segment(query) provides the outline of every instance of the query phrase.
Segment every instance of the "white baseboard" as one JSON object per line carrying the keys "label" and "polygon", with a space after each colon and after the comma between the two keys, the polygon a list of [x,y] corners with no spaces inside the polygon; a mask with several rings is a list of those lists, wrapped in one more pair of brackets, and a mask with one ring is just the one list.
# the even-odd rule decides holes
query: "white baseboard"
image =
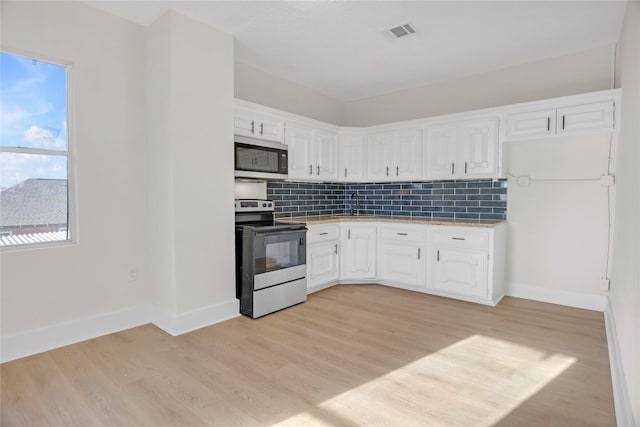
{"label": "white baseboard", "polygon": [[79,342],[128,329],[150,323],[150,313],[148,305],[140,305],[103,314],[87,317],[81,319],[64,322],[24,332],[1,337],[1,347],[0,362],[6,362]]}
{"label": "white baseboard", "polygon": [[609,360],[611,372],[614,398],[616,420],[619,427],[636,426],[633,416],[630,399],[623,369],[619,344],[616,331],[615,322],[612,311],[609,298],[607,298],[607,308],[604,314],[609,355]]}
{"label": "white baseboard", "polygon": [[604,312],[607,306],[607,295],[588,294],[561,290],[519,283],[507,283],[506,295],[514,297],[527,299],[544,302],[585,309]]}
{"label": "white baseboard", "polygon": [[239,316],[239,304],[237,298],[177,315],[172,315],[151,305],[141,305],[98,315],[87,317],[1,337],[0,354],[0,363],[7,362],[83,341],[151,323],[162,329],[173,336],[185,333]]}
{"label": "white baseboard", "polygon": [[323,290],[336,285],[338,283],[336,282],[330,282],[328,283],[327,283],[310,287],[307,290],[307,295]]}
{"label": "white baseboard", "polygon": [[152,310],[151,319],[151,323],[173,336],[179,335],[236,317],[240,316],[239,311],[239,302],[236,298],[176,315],[173,315],[156,307]]}

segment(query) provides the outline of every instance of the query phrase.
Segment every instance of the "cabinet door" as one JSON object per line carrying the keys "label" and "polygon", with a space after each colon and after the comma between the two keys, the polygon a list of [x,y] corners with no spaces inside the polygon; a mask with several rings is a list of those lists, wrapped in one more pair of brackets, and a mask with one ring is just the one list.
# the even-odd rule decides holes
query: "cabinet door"
{"label": "cabinet door", "polygon": [[424,245],[416,242],[406,242],[395,240],[380,240],[378,247],[378,278],[382,280],[386,280],[390,282],[418,287],[425,287],[426,281],[426,262],[424,250]]}
{"label": "cabinet door", "polygon": [[322,130],[316,130],[314,138],[316,161],[314,173],[315,173],[317,178],[325,180],[333,180],[337,179],[338,143],[338,134],[336,133]]}
{"label": "cabinet door", "polygon": [[342,250],[341,261],[341,279],[371,279],[376,277],[376,226],[348,225],[343,230]]}
{"label": "cabinet door", "polygon": [[429,268],[431,272],[430,288],[444,292],[478,298],[488,298],[488,252],[484,251],[454,248],[441,247],[433,250],[431,254],[432,259]]}
{"label": "cabinet door", "polygon": [[331,282],[337,281],[339,276],[338,259],[338,241],[336,241],[312,245],[307,248],[307,285],[309,289],[319,285]]}
{"label": "cabinet door", "polygon": [[456,176],[466,178],[492,178],[497,177],[498,173],[497,167],[498,159],[498,119],[489,119],[465,122],[461,123],[458,132],[458,160],[456,164]]}
{"label": "cabinet door", "polygon": [[524,139],[554,135],[556,127],[556,109],[548,109],[539,111],[510,114],[506,116],[505,125],[505,137],[507,140]]}
{"label": "cabinet door", "polygon": [[237,135],[247,136],[257,138],[256,130],[258,129],[260,123],[256,123],[256,112],[252,109],[242,106],[237,106],[236,104],[234,111],[234,133]]}
{"label": "cabinet door", "polygon": [[422,133],[421,129],[396,132],[395,145],[395,164],[392,173],[397,180],[403,180],[420,179],[422,176]]}
{"label": "cabinet door", "polygon": [[307,127],[290,124],[287,127],[287,134],[286,136],[288,148],[288,174],[290,178],[295,178],[309,180],[315,178],[314,172],[312,145],[312,129]]}
{"label": "cabinet door", "polygon": [[364,135],[360,134],[343,134],[340,136],[339,149],[339,165],[338,176],[339,180],[348,182],[355,181],[362,181],[365,179],[364,160]]}
{"label": "cabinet door", "polygon": [[448,179],[453,177],[455,173],[455,169],[457,142],[457,130],[455,125],[443,125],[430,127],[425,130],[424,154],[424,158],[423,162],[425,166],[424,177],[427,179]]}
{"label": "cabinet door", "polygon": [[393,172],[395,155],[394,154],[394,142],[395,137],[392,132],[373,134],[368,137],[367,148],[367,178],[371,181],[389,181],[393,180]]}
{"label": "cabinet door", "polygon": [[614,124],[614,104],[612,100],[607,102],[595,103],[562,108],[559,108],[557,113],[558,121],[558,128],[557,132],[559,135],[563,134],[576,133],[588,131],[612,131]]}
{"label": "cabinet door", "polygon": [[271,115],[262,113],[258,116],[259,122],[256,128],[256,131],[261,139],[269,140],[279,142],[283,142],[283,131],[284,123],[282,119],[278,117]]}

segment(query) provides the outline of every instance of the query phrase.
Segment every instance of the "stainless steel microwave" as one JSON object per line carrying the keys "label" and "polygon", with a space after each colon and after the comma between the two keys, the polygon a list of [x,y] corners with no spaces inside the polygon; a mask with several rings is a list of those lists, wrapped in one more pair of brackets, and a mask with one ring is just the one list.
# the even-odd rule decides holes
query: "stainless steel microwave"
{"label": "stainless steel microwave", "polygon": [[279,179],[283,180],[288,178],[288,147],[280,143],[267,141],[263,141],[247,137],[235,136],[235,177],[263,179]]}

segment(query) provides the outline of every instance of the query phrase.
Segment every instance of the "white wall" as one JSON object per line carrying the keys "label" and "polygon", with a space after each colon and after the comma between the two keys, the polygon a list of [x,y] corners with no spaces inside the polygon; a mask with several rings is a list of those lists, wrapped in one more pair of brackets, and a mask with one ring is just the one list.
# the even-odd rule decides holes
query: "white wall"
{"label": "white wall", "polygon": [[616,184],[617,197],[616,216],[616,227],[614,241],[610,299],[612,315],[614,319],[627,388],[636,424],[640,426],[640,184],[640,88],[640,2],[628,2],[619,49],[620,69],[620,85],[622,89],[622,125],[619,145]]}
{"label": "white wall", "polygon": [[611,88],[611,71],[612,49],[610,45],[575,54],[524,64],[470,77],[396,92],[346,103],[341,124],[348,126],[366,126],[444,114],[498,106],[607,89]]}
{"label": "white wall", "polygon": [[[7,360],[152,321],[171,333],[180,333],[238,315],[238,304],[235,298],[235,272],[233,215],[233,37],[177,14],[169,12],[148,29],[77,2],[2,2],[2,47],[73,63],[75,126],[73,144],[77,167],[78,243],[72,245],[4,251],[1,260],[2,360]],[[129,282],[129,268],[137,267],[140,279]]]}
{"label": "white wall", "polygon": [[[144,86],[145,31],[141,27],[79,3],[65,2],[1,2],[1,42],[3,47],[73,62],[75,99],[71,100],[75,110],[75,137],[72,142],[77,162],[77,195],[79,235],[78,245],[2,252],[1,263],[1,304],[3,337],[45,326],[138,305],[147,301],[149,279],[148,236],[145,224],[148,217],[146,188],[147,156]],[[128,282],[128,266],[138,266],[139,281]]]}
{"label": "white wall", "polygon": [[235,304],[235,254],[230,248],[234,243],[233,119],[233,37],[176,13],[168,12],[151,26],[149,33],[149,50],[148,87],[150,108],[149,129],[152,154],[149,187],[151,191],[151,262],[153,274],[153,300],[171,316],[223,303]]}
{"label": "white wall", "polygon": [[338,125],[343,121],[343,103],[333,98],[301,85],[262,71],[248,65],[235,62],[235,97],[267,106]]}
{"label": "white wall", "polygon": [[[600,177],[609,173],[615,174],[615,169],[609,169],[610,144],[615,146],[615,139],[608,135],[568,136],[539,140],[509,142],[505,144],[503,154],[507,160],[507,173],[512,177],[526,176],[531,178],[530,185],[519,185],[517,178],[508,179],[507,217],[508,223],[508,246],[506,277],[512,295],[530,297],[522,292],[537,292],[540,298],[546,295],[556,297],[559,291],[574,293],[569,303],[588,308],[605,310],[605,293],[600,288],[600,279],[608,276],[607,253],[609,237],[609,189],[599,182]],[[577,295],[583,297],[584,301],[578,301]]]}

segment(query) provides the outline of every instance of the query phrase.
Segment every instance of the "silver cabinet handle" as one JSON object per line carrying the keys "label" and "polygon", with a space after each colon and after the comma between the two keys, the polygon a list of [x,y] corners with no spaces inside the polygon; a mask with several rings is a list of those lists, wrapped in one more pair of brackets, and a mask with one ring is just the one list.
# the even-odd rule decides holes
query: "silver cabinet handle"
{"label": "silver cabinet handle", "polygon": [[252,134],[255,133],[255,121],[252,120],[251,123],[251,132]]}
{"label": "silver cabinet handle", "polygon": [[437,262],[441,261],[440,260],[440,252],[441,251],[437,250]]}
{"label": "silver cabinet handle", "polygon": [[309,174],[311,175],[313,174],[312,170],[312,166],[310,163],[309,168]]}
{"label": "silver cabinet handle", "polygon": [[547,117],[547,129],[549,133],[550,130],[550,125],[551,117]]}
{"label": "silver cabinet handle", "polygon": [[452,240],[462,240],[462,241],[466,240],[465,238],[457,237],[452,237]]}
{"label": "silver cabinet handle", "polygon": [[402,233],[398,232],[397,235],[403,236],[407,236],[409,234],[405,233]]}
{"label": "silver cabinet handle", "polygon": [[320,167],[318,164],[317,169],[317,174],[319,177],[320,173]]}
{"label": "silver cabinet handle", "polygon": [[334,252],[337,256],[338,252],[338,244],[336,243],[334,247]]}
{"label": "silver cabinet handle", "polygon": [[417,259],[420,260],[421,258],[421,248],[418,248],[417,255]]}
{"label": "silver cabinet handle", "polygon": [[327,232],[323,232],[319,234],[321,235],[321,236],[330,234]]}
{"label": "silver cabinet handle", "polygon": [[386,176],[389,176],[389,168],[387,165],[386,170]]}
{"label": "silver cabinet handle", "polygon": [[467,163],[465,160],[464,173],[467,174]]}
{"label": "silver cabinet handle", "polygon": [[260,135],[263,135],[264,133],[264,123],[261,123],[260,126]]}
{"label": "silver cabinet handle", "polygon": [[345,168],[344,171],[344,176],[346,179],[347,175],[347,168]]}
{"label": "silver cabinet handle", "polygon": [[351,238],[351,231],[352,230],[348,229],[348,240],[352,239]]}
{"label": "silver cabinet handle", "polygon": [[399,166],[396,166],[396,176],[399,176]]}
{"label": "silver cabinet handle", "polygon": [[451,173],[454,174],[455,172],[455,164],[453,161],[451,164]]}
{"label": "silver cabinet handle", "polygon": [[565,128],[565,117],[563,114],[562,121],[562,130],[566,129]]}

